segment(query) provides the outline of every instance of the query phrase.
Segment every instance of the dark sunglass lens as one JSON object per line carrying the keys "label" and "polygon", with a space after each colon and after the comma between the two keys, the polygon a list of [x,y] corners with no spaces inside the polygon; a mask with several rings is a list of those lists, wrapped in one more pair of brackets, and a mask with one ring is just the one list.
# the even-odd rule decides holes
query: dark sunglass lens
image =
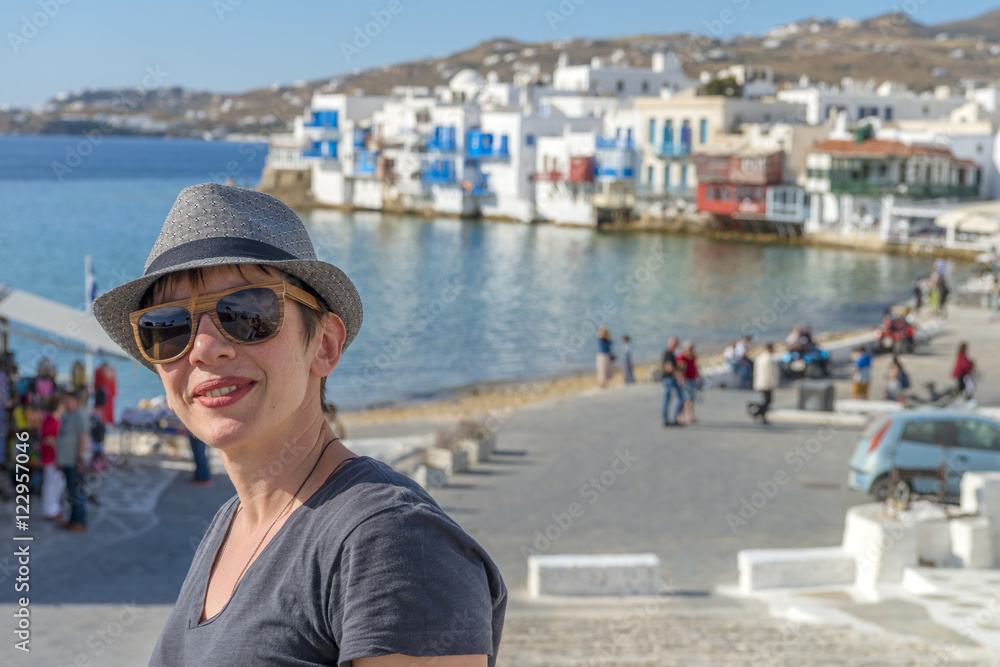
{"label": "dark sunglass lens", "polygon": [[150,358],[158,360],[171,359],[181,354],[189,342],[191,331],[191,319],[188,310],[182,307],[164,307],[146,313],[141,316],[138,322],[139,339],[143,350]]}
{"label": "dark sunglass lens", "polygon": [[269,288],[249,288],[228,295],[219,300],[217,310],[220,323],[227,333],[237,340],[245,342],[257,342],[266,340],[276,334],[280,318],[280,309],[277,294]]}

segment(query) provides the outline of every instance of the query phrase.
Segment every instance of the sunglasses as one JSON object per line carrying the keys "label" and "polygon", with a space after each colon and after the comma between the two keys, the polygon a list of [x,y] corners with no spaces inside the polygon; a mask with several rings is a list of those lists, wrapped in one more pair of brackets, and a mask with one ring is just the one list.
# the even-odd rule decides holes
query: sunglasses
{"label": "sunglasses", "polygon": [[305,291],[286,282],[276,282],[237,287],[214,293],[194,295],[190,298],[173,301],[136,311],[129,315],[138,349],[146,360],[155,364],[164,364],[180,359],[192,348],[197,331],[197,324],[203,314],[209,314],[217,329],[230,341],[237,344],[255,344],[265,342],[275,337],[283,326],[285,310],[285,296],[317,311],[321,310],[316,298]]}

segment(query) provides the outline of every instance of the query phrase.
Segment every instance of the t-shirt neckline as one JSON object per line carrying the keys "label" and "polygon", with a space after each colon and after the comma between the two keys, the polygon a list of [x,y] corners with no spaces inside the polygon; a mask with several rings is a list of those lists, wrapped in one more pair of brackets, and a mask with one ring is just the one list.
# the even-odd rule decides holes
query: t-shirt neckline
{"label": "t-shirt neckline", "polygon": [[259,554],[248,566],[240,579],[233,588],[225,604],[212,616],[201,622],[201,616],[204,611],[208,587],[212,572],[212,567],[219,556],[219,550],[234,518],[235,509],[239,503],[238,495],[230,504],[225,521],[227,529],[218,536],[212,547],[212,560],[204,580],[199,586],[201,592],[200,601],[189,614],[188,623],[188,629],[195,629],[209,625],[221,616],[231,604],[242,584],[250,575],[256,565],[278,539],[300,510],[336,479],[338,475],[355,461],[369,458],[365,456],[356,456],[333,471],[316,490],[300,506],[293,510],[267,543],[262,547]]}

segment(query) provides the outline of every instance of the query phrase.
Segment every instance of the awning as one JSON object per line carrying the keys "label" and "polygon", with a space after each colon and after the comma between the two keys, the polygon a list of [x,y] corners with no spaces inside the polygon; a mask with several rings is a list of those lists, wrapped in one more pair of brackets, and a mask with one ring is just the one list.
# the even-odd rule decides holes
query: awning
{"label": "awning", "polygon": [[[83,311],[27,292],[0,284],[0,320],[7,320],[0,324],[4,331],[69,349],[78,349],[128,359],[132,358],[111,340],[94,318]],[[51,334],[53,338],[44,337],[30,331],[22,331],[16,324]],[[77,345],[68,345],[63,341],[69,341]]]}
{"label": "awning", "polygon": [[1000,202],[992,201],[953,208],[937,217],[935,221],[936,225],[947,229],[952,227],[956,231],[990,236],[1000,234]]}

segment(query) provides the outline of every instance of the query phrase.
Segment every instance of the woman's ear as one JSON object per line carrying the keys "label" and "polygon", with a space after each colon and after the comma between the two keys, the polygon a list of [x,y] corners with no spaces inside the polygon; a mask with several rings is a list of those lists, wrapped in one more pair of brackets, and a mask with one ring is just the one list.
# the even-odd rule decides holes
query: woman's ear
{"label": "woman's ear", "polygon": [[339,362],[346,337],[346,327],[339,316],[332,312],[326,314],[322,327],[319,332],[319,345],[310,368],[313,373],[320,377],[326,377],[333,371]]}

